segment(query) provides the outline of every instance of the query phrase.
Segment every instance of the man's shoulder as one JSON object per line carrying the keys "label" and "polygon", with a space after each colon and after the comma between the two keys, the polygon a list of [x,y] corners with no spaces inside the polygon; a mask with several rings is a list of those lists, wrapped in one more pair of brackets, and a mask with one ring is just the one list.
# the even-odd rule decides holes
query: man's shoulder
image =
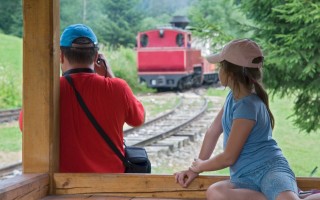
{"label": "man's shoulder", "polygon": [[108,82],[115,86],[120,87],[128,88],[129,87],[128,83],[124,80],[120,78],[107,78]]}

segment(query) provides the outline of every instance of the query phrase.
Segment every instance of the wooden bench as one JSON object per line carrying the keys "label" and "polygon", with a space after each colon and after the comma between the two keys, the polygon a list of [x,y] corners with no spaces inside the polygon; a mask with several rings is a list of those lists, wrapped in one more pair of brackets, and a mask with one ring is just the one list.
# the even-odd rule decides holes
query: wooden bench
{"label": "wooden bench", "polygon": [[[196,200],[205,199],[205,192],[209,185],[218,181],[229,179],[229,176],[200,176],[192,182],[188,188],[183,188],[176,183],[173,175],[134,174],[89,174],[55,173],[53,176],[53,191],[49,195],[49,184],[50,180],[48,174],[26,174],[2,181],[0,184],[0,200],[40,199],[44,200],[67,199],[75,199],[116,200],[123,200],[132,199],[136,200],[169,199],[198,199]],[[297,177],[298,187],[304,190],[308,190],[316,188],[320,188],[320,178],[309,178]]]}

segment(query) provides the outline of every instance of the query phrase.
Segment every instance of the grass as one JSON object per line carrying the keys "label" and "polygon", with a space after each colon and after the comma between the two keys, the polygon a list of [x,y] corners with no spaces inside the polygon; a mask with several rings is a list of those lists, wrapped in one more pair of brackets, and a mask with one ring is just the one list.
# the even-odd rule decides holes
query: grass
{"label": "grass", "polygon": [[0,66],[8,68],[15,72],[15,75],[21,77],[22,73],[22,39],[14,36],[7,35],[0,33]]}
{"label": "grass", "polygon": [[21,151],[22,147],[22,135],[19,129],[17,124],[13,124],[15,125],[5,126],[2,125],[0,128],[0,152],[16,152]]}
{"label": "grass", "polygon": [[[318,154],[320,151],[320,147],[319,143],[320,139],[320,133],[313,132],[308,134],[304,132],[300,132],[293,124],[292,119],[287,117],[292,114],[292,109],[293,105],[292,100],[286,99],[288,98],[280,99],[279,97],[275,97],[275,99],[271,101],[271,109],[275,117],[275,123],[274,137],[278,143],[289,162],[293,170],[297,176],[309,176],[312,170],[316,167],[320,167],[320,158]],[[320,170],[318,169],[314,176],[320,177]]]}

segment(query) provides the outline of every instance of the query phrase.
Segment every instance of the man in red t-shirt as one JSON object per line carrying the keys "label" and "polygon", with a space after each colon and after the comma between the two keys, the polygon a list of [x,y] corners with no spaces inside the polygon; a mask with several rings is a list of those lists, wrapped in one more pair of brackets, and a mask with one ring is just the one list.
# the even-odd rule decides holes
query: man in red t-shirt
{"label": "man in red t-shirt", "polygon": [[[123,133],[123,125],[126,123],[132,126],[139,126],[144,123],[145,115],[143,105],[136,99],[127,83],[123,80],[119,78],[115,78],[103,55],[98,53],[97,39],[94,33],[89,27],[82,24],[77,24],[69,26],[65,29],[60,38],[61,60],[61,68],[64,75],[70,75],[75,86],[82,97],[86,105],[97,121],[119,150],[124,154]],[[125,168],[122,162],[109,146],[103,139],[89,120],[81,107],[70,84],[63,75],[60,79],[60,172],[82,172],[113,173],[120,173],[124,172]]]}

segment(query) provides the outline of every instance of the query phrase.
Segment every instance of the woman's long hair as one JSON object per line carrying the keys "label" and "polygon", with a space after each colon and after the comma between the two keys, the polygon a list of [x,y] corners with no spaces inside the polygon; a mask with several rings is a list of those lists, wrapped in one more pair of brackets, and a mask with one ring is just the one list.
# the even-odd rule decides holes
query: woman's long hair
{"label": "woman's long hair", "polygon": [[[269,100],[268,95],[264,88],[262,84],[262,68],[251,68],[239,66],[224,60],[220,63],[222,68],[228,77],[232,77],[234,85],[234,89],[240,89],[240,83],[244,85],[247,89],[251,91],[255,91],[258,97],[263,101],[266,106],[268,113],[269,113],[272,129],[274,128],[275,122],[274,117],[270,109],[269,104]],[[260,62],[262,62],[263,58],[264,57],[259,57],[256,59],[261,59]]]}

